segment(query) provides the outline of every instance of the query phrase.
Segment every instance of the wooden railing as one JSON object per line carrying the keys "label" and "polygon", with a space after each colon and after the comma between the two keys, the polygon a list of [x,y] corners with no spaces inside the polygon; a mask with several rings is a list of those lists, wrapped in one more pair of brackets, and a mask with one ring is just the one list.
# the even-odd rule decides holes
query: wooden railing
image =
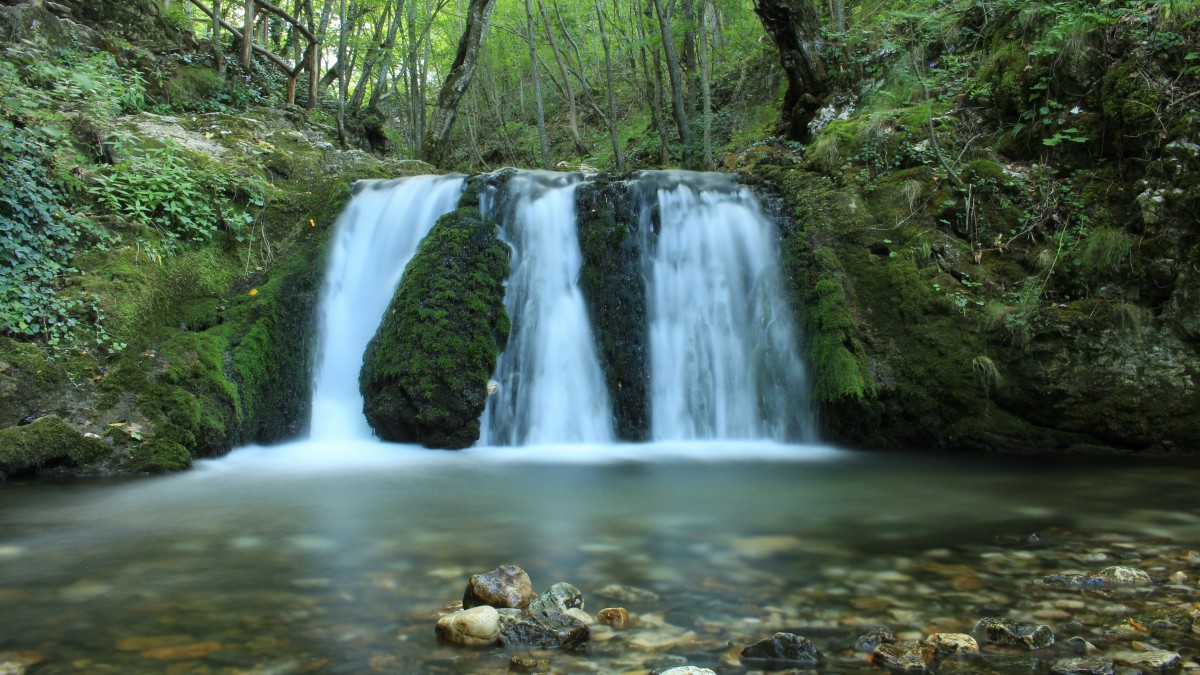
{"label": "wooden railing", "polygon": [[[287,86],[286,99],[288,104],[294,104],[296,84],[299,76],[306,68],[309,72],[308,87],[308,108],[314,108],[317,102],[320,76],[320,56],[319,41],[303,24],[280,8],[264,0],[245,0],[245,27],[240,30],[222,18],[219,24],[242,41],[242,54],[241,59],[243,68],[248,70],[251,51],[262,55],[275,64],[287,75]],[[308,43],[304,57],[295,64],[290,64],[282,58],[264,47],[253,42],[253,29],[256,18],[261,14],[274,14],[293,26],[298,34],[306,39]],[[197,0],[189,0],[211,19],[215,18],[213,10]]]}

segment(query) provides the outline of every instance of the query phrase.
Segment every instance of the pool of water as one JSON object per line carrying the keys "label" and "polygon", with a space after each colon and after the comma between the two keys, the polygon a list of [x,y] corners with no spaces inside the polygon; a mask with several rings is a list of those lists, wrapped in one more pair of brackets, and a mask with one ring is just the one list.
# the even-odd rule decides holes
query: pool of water
{"label": "pool of water", "polygon": [[[736,673],[740,646],[786,629],[810,637],[826,656],[822,671],[853,672],[872,668],[852,646],[863,629],[884,624],[904,640],[934,631],[968,632],[979,617],[995,615],[1050,624],[1060,641],[1035,655],[1044,665],[1071,654],[1065,640],[1078,634],[1107,651],[1170,648],[1193,667],[1198,636],[1188,629],[1121,636],[1112,626],[1160,607],[1200,611],[1196,581],[1200,574],[1200,466],[1195,463],[1058,461],[842,452],[824,447],[724,444],[504,449],[441,453],[402,447],[332,443],[245,449],[184,474],[149,478],[10,483],[0,488],[0,651],[28,650],[43,659],[33,673],[506,672],[513,653],[497,649],[469,650],[436,643],[433,626],[436,609],[461,596],[469,576],[510,562],[525,568],[539,592],[560,580],[582,589],[588,611],[625,605],[635,621],[623,631],[600,626],[584,651],[534,653],[546,672],[640,673],[683,662]],[[1113,564],[1140,566],[1162,581],[1151,588],[1085,592],[1044,588],[1032,582],[1041,574],[1096,571]],[[596,594],[613,582],[652,590],[659,600],[632,604]],[[993,659],[955,665],[991,673],[1008,667]],[[986,647],[989,658],[1029,658],[1004,648]]]}

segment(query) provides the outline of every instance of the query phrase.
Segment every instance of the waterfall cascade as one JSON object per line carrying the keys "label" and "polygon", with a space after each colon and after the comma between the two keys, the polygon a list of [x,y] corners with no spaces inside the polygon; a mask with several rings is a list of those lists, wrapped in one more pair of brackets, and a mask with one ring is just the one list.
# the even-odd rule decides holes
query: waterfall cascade
{"label": "waterfall cascade", "polygon": [[[640,255],[630,262],[642,270],[633,283],[644,290],[645,334],[631,338],[650,356],[646,411],[654,441],[729,440],[812,441],[806,372],[797,332],[777,268],[779,233],[750,192],[718,174],[655,171],[638,173],[623,185],[642,197],[633,203]],[[581,280],[585,270],[576,211],[577,189],[591,179],[578,174],[514,172],[480,183],[480,208],[513,250],[505,303],[513,327],[493,375],[494,385],[481,421],[483,445],[611,444],[616,426],[604,365],[596,347],[606,326],[593,326]],[[376,329],[406,266],[438,217],[454,208],[465,186],[463,177],[422,177],[363,185],[338,223],[328,275],[322,294],[312,428],[313,439],[370,439],[357,383],[364,350]]]}
{"label": "waterfall cascade", "polygon": [[485,210],[496,211],[504,237],[513,249],[512,270],[504,303],[513,322],[508,349],[500,356],[495,379],[498,385],[485,410],[481,441],[485,444],[526,445],[557,443],[606,443],[612,441],[611,410],[583,295],[578,282],[582,261],[576,227],[575,192],[580,175],[528,172],[514,175],[506,185],[508,209],[488,198]]}
{"label": "waterfall cascade", "polygon": [[311,438],[328,440],[372,438],[372,431],[364,417],[358,377],[365,349],[378,327],[405,268],[420,243],[439,217],[454,208],[464,188],[463,176],[425,176],[389,181],[359,181],[351,202],[336,224],[329,263],[319,302],[317,353],[314,371]]}

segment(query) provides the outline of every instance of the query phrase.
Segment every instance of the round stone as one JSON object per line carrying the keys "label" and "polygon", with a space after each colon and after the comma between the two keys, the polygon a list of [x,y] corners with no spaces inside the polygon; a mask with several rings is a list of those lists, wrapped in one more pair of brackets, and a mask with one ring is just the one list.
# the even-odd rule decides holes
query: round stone
{"label": "round stone", "polygon": [[616,608],[606,608],[602,609],[598,612],[596,617],[599,623],[610,626],[616,629],[623,629],[627,627],[629,622],[629,615],[627,610],[623,608],[618,607]]}
{"label": "round stone", "polygon": [[477,606],[488,605],[498,608],[522,608],[529,604],[536,596],[532,589],[530,578],[524,570],[517,565],[507,564],[500,566],[491,572],[476,574],[471,577],[463,597],[463,607],[468,609]]}
{"label": "round stone", "polygon": [[486,646],[496,643],[500,629],[500,619],[498,611],[493,607],[484,605],[476,607],[443,617],[436,623],[436,631],[439,638],[451,643],[469,646]]}

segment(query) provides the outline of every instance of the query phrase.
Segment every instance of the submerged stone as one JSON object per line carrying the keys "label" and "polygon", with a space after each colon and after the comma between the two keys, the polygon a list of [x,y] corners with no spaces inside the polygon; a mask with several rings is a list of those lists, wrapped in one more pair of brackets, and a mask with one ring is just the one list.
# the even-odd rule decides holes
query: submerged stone
{"label": "submerged stone", "polygon": [[870,655],[869,660],[872,664],[889,670],[901,672],[926,672],[934,659],[935,649],[933,645],[924,642],[914,641],[907,641],[897,644],[886,643],[878,645]]}
{"label": "submerged stone", "polygon": [[651,603],[659,601],[659,596],[654,592],[634,586],[612,583],[604,586],[593,592],[597,596],[628,603]]}
{"label": "submerged stone", "polygon": [[792,633],[779,632],[746,647],[740,655],[741,664],[751,668],[782,668],[815,666],[820,660],[820,654],[815,645],[807,639]]}
{"label": "submerged stone", "polygon": [[629,622],[629,615],[627,610],[623,608],[618,607],[616,608],[606,608],[602,609],[597,613],[596,618],[599,623],[610,626],[618,630],[626,628]]}
{"label": "submerged stone", "polygon": [[1114,663],[1112,659],[1098,656],[1094,657],[1063,659],[1056,662],[1050,672],[1060,675],[1114,675]]}
{"label": "submerged stone", "polygon": [[491,572],[472,575],[466,589],[462,603],[463,608],[470,608],[482,605],[488,605],[498,608],[522,608],[529,604],[536,596],[532,589],[530,578],[526,572],[518,566],[509,564],[500,566]]}
{"label": "submerged stone", "polygon": [[984,637],[987,643],[1015,646],[1022,646],[1032,650],[1044,648],[1054,644],[1054,635],[1050,627],[1044,624],[1019,624],[1009,619],[1003,618],[986,617],[978,621],[973,629],[973,633]]}
{"label": "submerged stone", "polygon": [[1123,566],[1112,566],[1102,570],[1097,576],[1113,587],[1130,586],[1147,586],[1153,584],[1153,580],[1148,573],[1138,568]]}
{"label": "submerged stone", "polygon": [[927,637],[926,642],[933,646],[938,656],[963,656],[978,653],[979,649],[978,643],[972,636],[961,633],[933,633]]}
{"label": "submerged stone", "polygon": [[1151,650],[1143,652],[1122,652],[1113,656],[1114,662],[1119,665],[1137,669],[1146,673],[1168,673],[1178,671],[1182,666],[1182,660],[1180,654],[1166,650]]}

